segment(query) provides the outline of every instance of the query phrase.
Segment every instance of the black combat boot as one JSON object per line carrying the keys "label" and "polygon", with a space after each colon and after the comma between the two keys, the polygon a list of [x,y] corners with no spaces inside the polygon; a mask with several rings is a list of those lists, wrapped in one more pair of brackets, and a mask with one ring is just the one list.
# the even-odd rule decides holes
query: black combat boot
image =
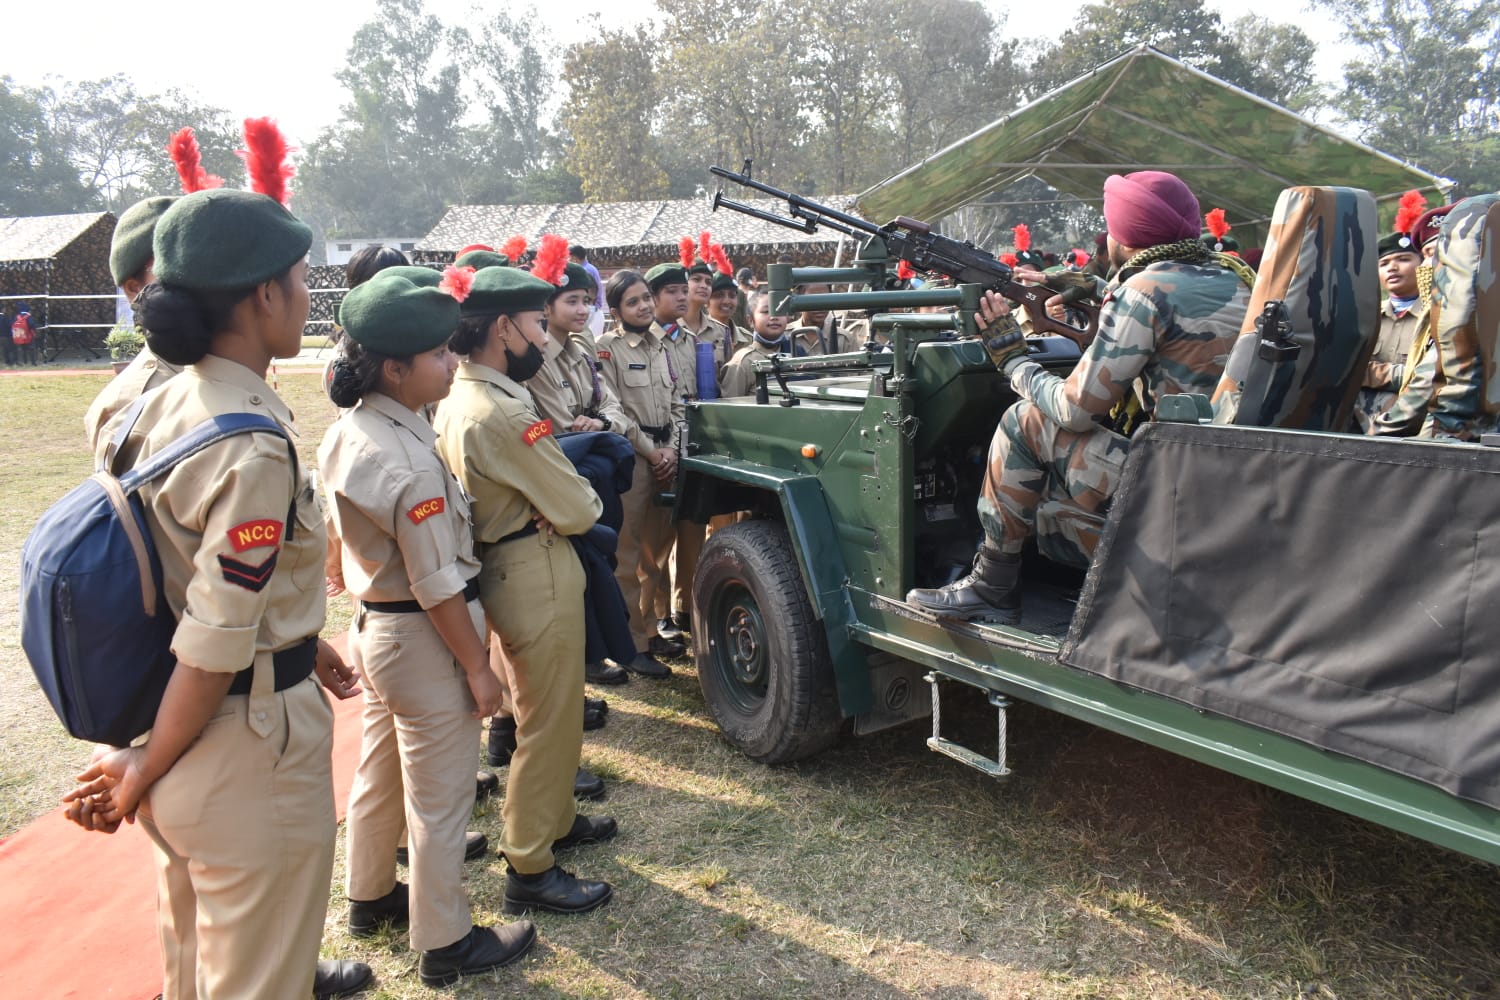
{"label": "black combat boot", "polygon": [[487,755],[486,759],[491,767],[507,766],[516,748],[516,723],[514,717],[491,717],[488,735]]}
{"label": "black combat boot", "polygon": [[995,620],[1008,624],[1017,624],[1020,618],[1021,592],[1019,580],[1020,556],[1004,554],[986,544],[982,544],[969,574],[944,587],[935,589],[914,589],[908,592],[906,599],[908,603],[936,615],[968,620],[980,618]]}

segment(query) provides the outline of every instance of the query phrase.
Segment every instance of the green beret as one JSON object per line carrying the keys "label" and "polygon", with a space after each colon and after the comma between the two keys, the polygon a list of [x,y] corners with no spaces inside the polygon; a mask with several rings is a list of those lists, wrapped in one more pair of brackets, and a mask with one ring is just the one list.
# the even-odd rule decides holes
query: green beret
{"label": "green beret", "polygon": [[739,289],[733,276],[717,271],[714,275],[711,287],[711,294],[727,290],[736,290]]}
{"label": "green beret", "polygon": [[1222,238],[1216,238],[1212,233],[1204,231],[1201,235],[1200,240],[1207,249],[1213,252],[1238,252],[1241,248],[1237,240],[1226,233]]}
{"label": "green beret", "polygon": [[1017,262],[1018,266],[1029,266],[1039,271],[1044,269],[1047,265],[1043,253],[1035,250],[1024,250],[1016,253]]}
{"label": "green beret", "polygon": [[581,289],[591,293],[595,291],[592,276],[581,266],[570,261],[566,266],[563,274],[553,293],[554,297],[564,293]]}
{"label": "green beret", "polygon": [[153,242],[154,270],[157,281],[190,289],[229,290],[250,288],[282,274],[307,254],[313,237],[310,229],[272,197],[238,189],[218,188],[200,191],[177,199],[156,224]]}
{"label": "green beret", "polygon": [[368,281],[349,291],[341,304],[340,317],[345,334],[368,350],[390,356],[403,357],[434,349],[447,341],[457,329],[461,308],[454,297],[423,279],[413,280],[413,276],[395,273],[393,268],[381,271]]}
{"label": "green beret", "polygon": [[476,271],[470,292],[462,305],[462,314],[466,316],[480,316],[544,310],[545,305],[557,290],[556,286],[527,272],[507,267],[487,267]]}
{"label": "green beret", "polygon": [[1386,235],[1379,240],[1377,246],[1377,261],[1389,255],[1400,253],[1408,253],[1420,256],[1420,250],[1414,243],[1409,234],[1393,232]]}
{"label": "green beret", "polygon": [[680,263],[661,263],[650,268],[644,276],[649,289],[654,294],[670,284],[687,284],[687,273]]}
{"label": "green beret", "polygon": [[686,269],[686,273],[690,275],[697,274],[703,274],[708,275],[714,273],[712,268],[705,262],[701,260],[695,260],[692,266]]}
{"label": "green beret", "polygon": [[117,286],[123,285],[124,281],[140,274],[153,257],[152,240],[156,223],[176,199],[171,197],[154,197],[138,201],[123,212],[119,218],[112,238],[109,261],[112,278]]}
{"label": "green beret", "polygon": [[454,266],[466,266],[478,269],[490,267],[508,267],[511,263],[508,257],[495,251],[487,250],[471,250],[457,257],[454,262]]}
{"label": "green beret", "polygon": [[[391,275],[398,275],[410,281],[416,285],[435,288],[442,281],[442,273],[434,269],[418,265],[395,265],[375,273],[380,276]],[[342,314],[343,305],[342,300],[335,311],[335,321],[341,328],[344,324]]]}

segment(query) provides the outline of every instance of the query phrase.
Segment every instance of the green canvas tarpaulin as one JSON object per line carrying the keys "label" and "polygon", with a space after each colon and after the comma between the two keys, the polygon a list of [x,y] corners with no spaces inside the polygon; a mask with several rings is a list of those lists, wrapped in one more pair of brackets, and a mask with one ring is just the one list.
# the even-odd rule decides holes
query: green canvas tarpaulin
{"label": "green canvas tarpaulin", "polygon": [[1149,46],[1141,46],[1101,66],[857,196],[857,208],[865,217],[884,222],[899,215],[935,220],[1031,174],[1065,194],[1097,201],[1108,175],[1143,169],[1169,170],[1185,179],[1205,210],[1223,207],[1242,246],[1262,242],[1276,198],[1284,188],[1299,185],[1338,185],[1368,189],[1376,198],[1383,226],[1391,223],[1401,193],[1419,188],[1437,205],[1453,183],[1408,165],[1193,68]]}

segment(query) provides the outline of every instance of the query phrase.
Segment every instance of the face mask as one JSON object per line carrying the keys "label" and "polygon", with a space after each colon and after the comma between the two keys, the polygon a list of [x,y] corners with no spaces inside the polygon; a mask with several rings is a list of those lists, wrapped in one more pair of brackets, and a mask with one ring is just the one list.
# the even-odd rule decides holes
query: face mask
{"label": "face mask", "polygon": [[534,376],[540,369],[545,361],[539,347],[523,337],[526,344],[526,351],[518,356],[506,344],[504,351],[507,362],[507,376],[517,382],[524,382]]}

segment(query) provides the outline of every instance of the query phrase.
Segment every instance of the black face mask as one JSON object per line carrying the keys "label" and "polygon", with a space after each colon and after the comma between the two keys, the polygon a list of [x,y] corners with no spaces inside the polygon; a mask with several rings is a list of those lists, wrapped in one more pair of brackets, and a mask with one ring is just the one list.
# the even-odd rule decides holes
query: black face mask
{"label": "black face mask", "polygon": [[525,382],[536,374],[544,364],[544,358],[540,349],[527,339],[525,352],[518,356],[506,346],[504,351],[507,362],[507,376],[517,382]]}

